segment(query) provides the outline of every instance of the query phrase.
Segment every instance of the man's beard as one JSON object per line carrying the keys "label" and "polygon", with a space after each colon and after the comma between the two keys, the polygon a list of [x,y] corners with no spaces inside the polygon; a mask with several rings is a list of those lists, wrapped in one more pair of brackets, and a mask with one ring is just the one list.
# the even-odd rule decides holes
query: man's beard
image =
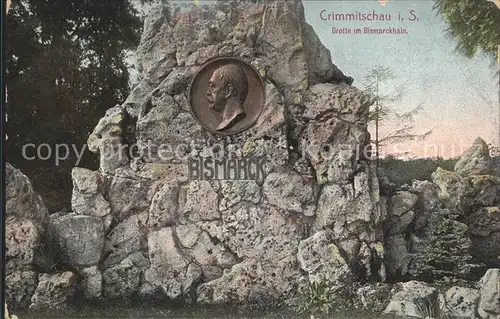
{"label": "man's beard", "polygon": [[212,96],[207,96],[208,106],[211,110],[214,110],[215,108],[215,99],[212,98]]}
{"label": "man's beard", "polygon": [[218,101],[215,99],[213,99],[207,98],[208,102],[209,102],[208,107],[212,110],[219,113],[224,111],[226,103],[226,101]]}

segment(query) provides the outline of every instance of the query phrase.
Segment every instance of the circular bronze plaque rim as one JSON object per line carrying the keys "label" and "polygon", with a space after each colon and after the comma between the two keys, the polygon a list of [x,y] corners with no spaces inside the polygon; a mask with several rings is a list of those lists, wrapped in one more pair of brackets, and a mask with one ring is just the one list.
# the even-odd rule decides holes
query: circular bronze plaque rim
{"label": "circular bronze plaque rim", "polygon": [[[239,134],[251,128],[255,125],[262,114],[266,103],[266,86],[258,70],[252,65],[246,61],[240,58],[227,56],[223,56],[221,57],[213,58],[205,62],[194,75],[190,82],[188,89],[188,98],[189,110],[192,116],[198,124],[206,130],[214,134],[225,136],[230,136],[234,135]],[[247,127],[244,127],[236,131],[228,133],[214,130],[211,129],[204,124],[198,119],[193,110],[191,91],[193,85],[198,76],[205,68],[205,67],[214,62],[221,61],[221,60],[236,61],[244,64],[252,69],[256,74],[263,89],[263,99],[264,104],[260,110],[257,116],[249,123]]]}

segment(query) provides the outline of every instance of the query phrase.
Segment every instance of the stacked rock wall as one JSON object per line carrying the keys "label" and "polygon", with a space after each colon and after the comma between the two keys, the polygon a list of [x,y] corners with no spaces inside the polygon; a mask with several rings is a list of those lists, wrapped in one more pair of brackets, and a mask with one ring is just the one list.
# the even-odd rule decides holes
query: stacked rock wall
{"label": "stacked rock wall", "polygon": [[8,288],[6,295],[10,306],[15,307],[25,307],[29,306],[31,302],[30,298],[34,293],[38,283],[38,276],[36,267],[37,251],[42,243],[42,239],[48,224],[48,212],[40,196],[35,192],[31,183],[27,177],[21,172],[8,163],[6,165],[6,209],[5,220],[6,224],[5,233],[6,246],[5,259],[5,263],[6,285]]}
{"label": "stacked rock wall", "polygon": [[[479,269],[483,267],[500,267],[500,179],[492,168],[488,147],[482,139],[478,138],[468,150],[464,153],[456,164],[454,172],[438,168],[432,175],[432,181],[414,181],[412,186],[402,190],[398,190],[387,199],[388,217],[385,227],[386,260],[389,276],[397,278],[407,278],[413,274],[412,269],[421,256],[429,252],[430,238],[436,234],[432,232],[443,217],[449,220],[448,224],[450,235],[445,241],[454,240],[454,244],[447,249],[446,253],[453,257],[452,249],[464,254],[464,262],[471,262],[468,266]],[[484,272],[478,271],[475,276],[479,276]]]}
{"label": "stacked rock wall", "polygon": [[[492,174],[483,141],[478,140],[457,165],[456,173],[437,170],[431,182],[414,182],[413,186],[382,198],[377,174],[366,157],[370,138],[367,129],[368,113],[374,99],[351,85],[353,81],[332,64],[330,54],[305,21],[301,1],[276,1],[266,2],[220,2],[212,6],[192,6],[183,11],[162,5],[147,18],[137,55],[141,80],[124,103],[110,108],[99,122],[88,140],[89,149],[100,154],[100,169],[96,171],[80,168],[73,169],[72,211],[55,213],[50,216],[26,177],[9,165],[7,177],[7,279],[8,303],[23,307],[62,307],[78,292],[85,300],[145,298],[207,303],[248,302],[286,298],[295,294],[300,286],[310,281],[328,279],[332,285],[341,286],[360,279],[386,280],[386,270],[391,279],[411,276],[412,261],[424,251],[429,228],[440,215],[458,215],[451,225],[471,238],[464,243],[478,260],[489,266],[497,265],[498,243],[499,179]],[[222,56],[236,57],[254,66],[264,80],[266,97],[264,109],[254,126],[239,134],[223,137],[204,130],[189,112],[188,89],[193,76],[206,61]],[[193,180],[188,173],[188,158],[212,154],[245,158],[266,156],[265,175],[255,180]],[[35,252],[41,249],[43,234],[49,234],[59,251],[59,265],[45,269],[35,265]],[[493,294],[485,293],[483,309],[494,309]]]}
{"label": "stacked rock wall", "polygon": [[[220,2],[213,6],[192,6],[186,10],[177,11],[169,7],[161,7],[148,17],[137,53],[141,81],[123,104],[109,109],[88,140],[90,149],[101,154],[100,170],[95,172],[79,168],[73,170],[73,214],[52,217],[51,225],[60,232],[68,263],[77,269],[83,277],[96,281],[102,277],[102,296],[85,286],[86,296],[109,298],[144,297],[211,302],[249,301],[262,298],[274,299],[294,294],[300,283],[327,274],[335,281],[357,276],[368,277],[383,275],[376,247],[382,242],[378,181],[372,167],[361,155],[368,143],[367,118],[372,98],[350,85],[353,81],[332,64],[330,54],[304,19],[301,1],[274,1],[265,3],[239,2]],[[222,56],[236,57],[254,66],[263,78],[266,90],[265,108],[254,126],[240,134],[222,137],[204,130],[189,113],[188,87],[196,71],[208,60]],[[206,156],[220,151],[238,158],[266,156],[265,177],[252,181],[218,180],[190,180],[187,168],[187,156]]]}

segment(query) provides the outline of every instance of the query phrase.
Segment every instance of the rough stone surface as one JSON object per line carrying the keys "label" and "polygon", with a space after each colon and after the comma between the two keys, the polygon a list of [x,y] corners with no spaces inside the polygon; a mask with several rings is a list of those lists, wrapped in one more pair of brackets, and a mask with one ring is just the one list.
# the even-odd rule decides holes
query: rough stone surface
{"label": "rough stone surface", "polygon": [[487,143],[482,139],[479,136],[474,142],[472,146],[462,155],[455,165],[454,169],[456,173],[462,176],[477,175],[483,175],[491,173],[491,160]]}
{"label": "rough stone surface", "polygon": [[145,279],[153,288],[162,290],[166,295],[172,299],[176,299],[186,292],[190,287],[191,282],[195,280],[202,274],[200,270],[193,277],[193,271],[187,271],[192,261],[187,256],[183,255],[177,244],[173,228],[167,227],[150,233],[148,237],[149,258],[151,262],[151,267],[145,271]]}
{"label": "rough stone surface", "polygon": [[41,240],[44,235],[48,221],[48,212],[42,199],[35,191],[28,177],[8,163],[6,163],[5,197],[6,201],[5,222],[5,241],[6,245],[5,258],[6,258],[5,265],[7,275],[13,272],[20,271],[29,271],[34,269],[35,253],[41,246]]}
{"label": "rough stone surface", "polygon": [[473,206],[480,206],[485,207],[500,206],[500,177],[495,176],[491,175],[480,175],[476,176],[469,176],[464,180],[466,183],[464,191],[464,206],[468,207]]}
{"label": "rough stone surface", "polygon": [[100,271],[95,265],[91,267],[85,268],[80,271],[80,274],[83,278],[80,283],[81,289],[85,298],[89,300],[97,299],[102,296],[102,275]]}
{"label": "rough stone surface", "polygon": [[328,231],[321,231],[300,243],[298,249],[297,258],[301,267],[308,275],[310,281],[322,281],[328,279],[335,285],[340,287],[352,280],[352,275],[346,261],[342,256],[340,250],[332,241],[333,234]]}
{"label": "rough stone surface", "polygon": [[208,221],[220,219],[220,213],[217,208],[218,196],[216,191],[208,181],[191,181],[185,191],[185,196],[186,200],[183,204],[181,211],[186,219],[193,222],[204,221]]}
{"label": "rough stone surface", "polygon": [[388,209],[391,215],[400,216],[409,211],[414,207],[418,200],[418,195],[405,191],[400,191],[390,198],[388,205]]}
{"label": "rough stone surface", "polygon": [[415,298],[423,298],[431,303],[438,304],[438,290],[422,282],[414,281],[410,281],[408,282],[396,284],[397,292],[392,295],[391,300],[384,311],[384,314],[390,314],[400,316],[406,316],[418,318],[423,318],[418,310]]}
{"label": "rough stone surface", "polygon": [[411,256],[408,248],[408,244],[402,234],[396,234],[398,235],[388,236],[386,239],[385,245],[387,258],[386,263],[387,268],[389,276],[405,275],[408,273]]}
{"label": "rough stone surface", "polygon": [[[339,284],[352,276],[351,264],[365,271],[365,277],[384,272],[374,248],[383,241],[383,224],[386,217],[384,204],[380,198],[377,175],[363,152],[370,139],[367,129],[369,110],[375,99],[350,85],[353,79],[343,74],[331,61],[330,54],[306,22],[301,1],[241,2],[230,4],[222,1],[210,6],[192,6],[178,12],[160,4],[146,19],[137,54],[139,81],[123,104],[110,108],[99,122],[88,140],[89,150],[100,154],[99,173],[77,168],[73,172],[73,209],[78,215],[59,216],[55,219],[65,231],[57,235],[71,252],[71,263],[85,269],[87,298],[98,298],[99,273],[92,265],[102,271],[102,297],[114,299],[139,297],[213,303],[237,301],[243,302],[276,299],[295,295],[299,281],[315,280],[321,273],[334,275]],[[189,111],[188,88],[193,76],[206,61],[220,56],[233,56],[253,65],[265,83],[266,99],[263,111],[251,129],[229,137],[212,134],[199,125]],[[265,157],[264,174],[255,180],[196,180],[187,170],[188,157]],[[324,259],[309,256],[310,251],[317,251]],[[333,264],[340,269],[328,270]]]}
{"label": "rough stone surface", "polygon": [[65,261],[71,265],[76,266],[89,266],[97,264],[100,260],[104,245],[104,228],[101,218],[83,215],[69,214],[61,217],[51,217],[49,229],[56,240],[61,250],[62,255]]}
{"label": "rough stone surface", "polygon": [[282,211],[270,206],[256,206],[243,203],[228,211],[223,212],[223,223],[220,231],[216,236],[222,241],[240,258],[249,258],[256,257],[264,259],[276,258],[280,256],[289,254],[298,244],[301,238],[301,220],[289,218]]}
{"label": "rough stone surface", "polygon": [[128,117],[127,113],[118,105],[107,110],[104,117],[99,122],[90,136],[87,142],[90,151],[100,153],[100,171],[105,174],[112,173],[118,168],[123,166],[129,163],[129,158],[126,149],[122,147],[122,138],[124,130],[125,122]]}
{"label": "rough stone surface", "polygon": [[26,270],[32,270],[34,267],[36,250],[41,247],[41,240],[44,231],[40,223],[37,222],[30,219],[22,219],[6,218],[6,225],[5,235],[6,245],[6,270],[7,274],[15,271]]}
{"label": "rough stone surface", "polygon": [[443,201],[448,208],[455,209],[459,207],[462,196],[464,195],[465,187],[463,179],[457,174],[453,172],[447,171],[439,167],[432,175],[432,179],[434,183],[438,186],[438,193],[439,199]]}
{"label": "rough stone surface", "polygon": [[146,249],[147,245],[146,232],[147,215],[143,213],[139,215],[134,215],[114,227],[106,237],[103,256],[105,256],[105,260],[103,262],[104,266],[107,267],[119,263],[131,254]]}
{"label": "rough stone surface", "polygon": [[161,186],[158,191],[154,194],[149,211],[148,222],[147,221],[148,228],[160,228],[173,225],[178,218],[177,214],[179,193],[179,186],[177,182],[168,182]]}
{"label": "rough stone surface", "polygon": [[230,271],[226,272],[219,278],[203,284],[198,287],[198,301],[202,303],[213,303],[220,304],[234,302],[258,302],[275,298],[286,298],[292,296],[297,289],[297,285],[300,275],[296,258],[292,256],[288,256],[278,261],[260,261],[250,258],[232,267]]}
{"label": "rough stone surface", "polygon": [[106,196],[111,208],[111,212],[115,219],[120,222],[132,215],[148,213],[152,198],[158,187],[158,183],[153,183],[151,180],[140,177],[133,173],[126,175],[120,175],[113,178],[106,192]]}
{"label": "rough stone surface", "polygon": [[125,299],[130,298],[136,294],[140,286],[143,272],[149,265],[149,260],[140,253],[138,252],[131,255],[122,261],[120,263],[105,270],[102,275],[103,287],[103,297],[111,299]]}
{"label": "rough stone surface", "polygon": [[30,309],[51,309],[66,308],[71,300],[74,296],[76,289],[76,283],[77,285],[76,277],[71,271],[65,271],[67,272],[52,275],[46,274],[41,274],[38,279],[38,284],[35,293],[31,299]]}
{"label": "rough stone surface", "polygon": [[497,156],[491,158],[492,162],[492,174],[496,176],[500,177],[500,155],[499,157],[497,153]]}
{"label": "rough stone surface", "polygon": [[25,308],[29,306],[31,302],[31,299],[34,293],[38,283],[38,276],[36,272],[32,271],[15,271],[10,274],[6,276],[5,280],[6,290],[6,301],[10,307],[15,308]]}
{"label": "rough stone surface", "polygon": [[23,174],[20,170],[15,168],[10,164],[6,162],[5,181],[5,185],[6,215],[15,217],[19,219],[23,218],[40,221],[46,220],[48,216],[48,212],[41,197],[36,193],[31,182],[26,175]]}
{"label": "rough stone surface", "polygon": [[[301,138],[301,147],[303,152],[310,160],[316,173],[318,183],[346,183],[350,178],[355,167],[356,159],[360,151],[359,147],[363,145],[368,138],[366,128],[363,120],[369,107],[373,102],[369,96],[361,95],[352,87],[347,85],[319,84],[311,88],[305,98],[306,103],[304,117],[309,119]],[[348,136],[339,139],[338,136]]]}
{"label": "rough stone surface", "polygon": [[482,319],[494,319],[500,317],[500,269],[489,269],[483,277],[480,282],[481,287],[480,292],[480,299],[478,307],[478,313]]}
{"label": "rough stone surface", "polygon": [[389,302],[392,285],[385,283],[376,283],[374,284],[366,284],[361,287],[357,289],[356,294],[360,301],[360,308],[375,313],[381,313],[385,308]]}
{"label": "rough stone surface", "polygon": [[110,214],[110,206],[103,196],[103,178],[98,172],[94,172],[87,169],[75,167],[72,171],[73,190],[72,195],[72,210],[79,215],[86,215],[102,217],[106,216]]}
{"label": "rough stone surface", "polygon": [[491,265],[500,265],[499,255],[500,256],[500,206],[495,206],[493,207],[482,207],[468,217],[469,232],[471,236],[473,247],[472,254]]}
{"label": "rough stone surface", "polygon": [[479,289],[460,287],[452,287],[446,292],[445,297],[445,301],[446,305],[443,311],[454,318],[475,318],[477,303],[479,299]]}
{"label": "rough stone surface", "polygon": [[222,196],[219,205],[219,210],[223,211],[231,208],[243,200],[256,204],[260,202],[261,198],[260,188],[258,184],[254,181],[221,181],[221,187],[220,191]]}
{"label": "rough stone surface", "polygon": [[355,237],[370,243],[377,242],[376,230],[381,228],[381,223],[386,217],[381,215],[378,181],[370,166],[364,167],[367,172],[359,172],[354,178],[354,183],[345,185],[335,184],[325,184],[322,189],[318,202],[316,217],[313,226],[313,230],[320,230],[326,227],[332,227],[335,239],[345,239]]}
{"label": "rough stone surface", "polygon": [[[353,80],[332,64],[330,54],[305,20],[302,3],[297,1],[221,1],[209,6],[193,6],[177,11],[161,4],[146,19],[137,54],[139,81],[123,104],[109,108],[88,139],[89,150],[100,154],[99,172],[75,167],[73,174],[72,214],[53,214],[50,225],[68,265],[78,273],[79,283],[71,272],[37,277],[33,270],[34,254],[44,234],[47,212],[25,175],[7,165],[7,269],[10,299],[24,305],[32,295],[32,308],[60,307],[68,303],[77,286],[86,299],[128,299],[138,297],[203,303],[258,302],[294,297],[301,285],[327,277],[337,288],[359,277],[389,279],[411,276],[411,261],[424,251],[431,227],[440,216],[455,214],[467,223],[477,259],[491,266],[498,259],[499,233],[497,215],[500,202],[500,178],[482,174],[489,173],[487,150],[478,140],[450,172],[439,168],[428,182],[417,182],[398,190],[381,190],[375,169],[370,163],[370,136],[367,129],[370,108],[374,99],[351,85]],[[264,80],[266,97],[264,109],[254,126],[242,133],[230,136],[212,134],[199,125],[189,111],[188,87],[194,75],[205,62],[221,56],[234,56],[254,66]],[[196,180],[187,169],[188,157],[258,157],[266,155],[265,174],[256,180]],[[401,315],[416,315],[415,296],[437,302],[437,290],[419,282],[397,284],[386,312]],[[479,313],[489,318],[498,314],[498,270],[490,270],[482,283]],[[462,300],[461,296],[474,297],[472,291],[457,288],[449,293],[448,302],[457,314],[471,313],[472,299]]]}
{"label": "rough stone surface", "polygon": [[418,195],[418,199],[417,206],[424,211],[430,212],[440,208],[442,204],[438,197],[438,187],[430,181],[413,181],[412,188],[416,191]]}
{"label": "rough stone surface", "polygon": [[[300,285],[327,277],[337,287],[347,284],[356,277],[391,279],[410,276],[411,261],[424,251],[431,227],[440,216],[455,214],[469,225],[469,233],[479,260],[491,266],[498,258],[499,234],[497,214],[500,203],[500,178],[483,174],[489,173],[487,149],[479,139],[450,172],[439,168],[428,182],[416,182],[399,190],[384,190],[382,198],[378,177],[370,162],[369,110],[375,99],[351,85],[353,80],[332,64],[330,54],[305,20],[302,3],[297,0],[285,1],[221,1],[209,6],[193,6],[176,11],[162,4],[151,12],[146,19],[137,54],[139,81],[123,104],[109,108],[88,139],[89,150],[100,154],[99,172],[75,167],[73,174],[72,214],[53,214],[50,226],[67,264],[79,274],[80,283],[72,273],[34,277],[34,254],[45,231],[48,213],[26,177],[9,165],[7,177],[7,272],[12,288],[8,294],[13,301],[24,305],[32,293],[32,307],[60,307],[69,301],[76,285],[87,299],[128,299],[138,297],[203,303],[256,302],[287,299],[295,295]],[[212,134],[199,125],[189,111],[188,87],[194,75],[206,61],[223,56],[233,56],[253,65],[264,81],[266,97],[264,109],[254,126],[242,133],[230,136]],[[260,157],[265,155],[267,160],[264,166],[265,175],[255,180],[196,180],[187,169],[188,157]],[[419,282],[412,281],[397,285],[386,312],[401,315],[416,315],[415,296],[437,301],[437,291]],[[491,270],[482,282],[480,314],[495,315],[498,311],[498,275]],[[449,293],[448,303],[456,306],[455,313],[471,313],[471,301],[459,306],[462,295],[473,296],[472,292],[457,288]]]}
{"label": "rough stone surface", "polygon": [[301,213],[310,216],[314,215],[315,206],[314,205],[313,187],[308,180],[295,173],[280,173],[276,172],[268,175],[264,183],[263,189],[264,195],[269,203],[290,212]]}

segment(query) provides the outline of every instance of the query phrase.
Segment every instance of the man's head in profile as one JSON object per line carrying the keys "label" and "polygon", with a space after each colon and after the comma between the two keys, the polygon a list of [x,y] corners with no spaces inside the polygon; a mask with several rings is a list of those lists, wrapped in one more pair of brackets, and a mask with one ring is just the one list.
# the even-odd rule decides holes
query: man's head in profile
{"label": "man's head in profile", "polygon": [[222,120],[216,129],[219,131],[224,130],[233,125],[245,116],[243,106],[248,93],[248,81],[245,72],[239,67],[233,64],[229,64],[220,67],[214,71],[209,81],[209,85],[207,93],[207,98],[209,102],[209,107],[215,111],[222,113]]}

